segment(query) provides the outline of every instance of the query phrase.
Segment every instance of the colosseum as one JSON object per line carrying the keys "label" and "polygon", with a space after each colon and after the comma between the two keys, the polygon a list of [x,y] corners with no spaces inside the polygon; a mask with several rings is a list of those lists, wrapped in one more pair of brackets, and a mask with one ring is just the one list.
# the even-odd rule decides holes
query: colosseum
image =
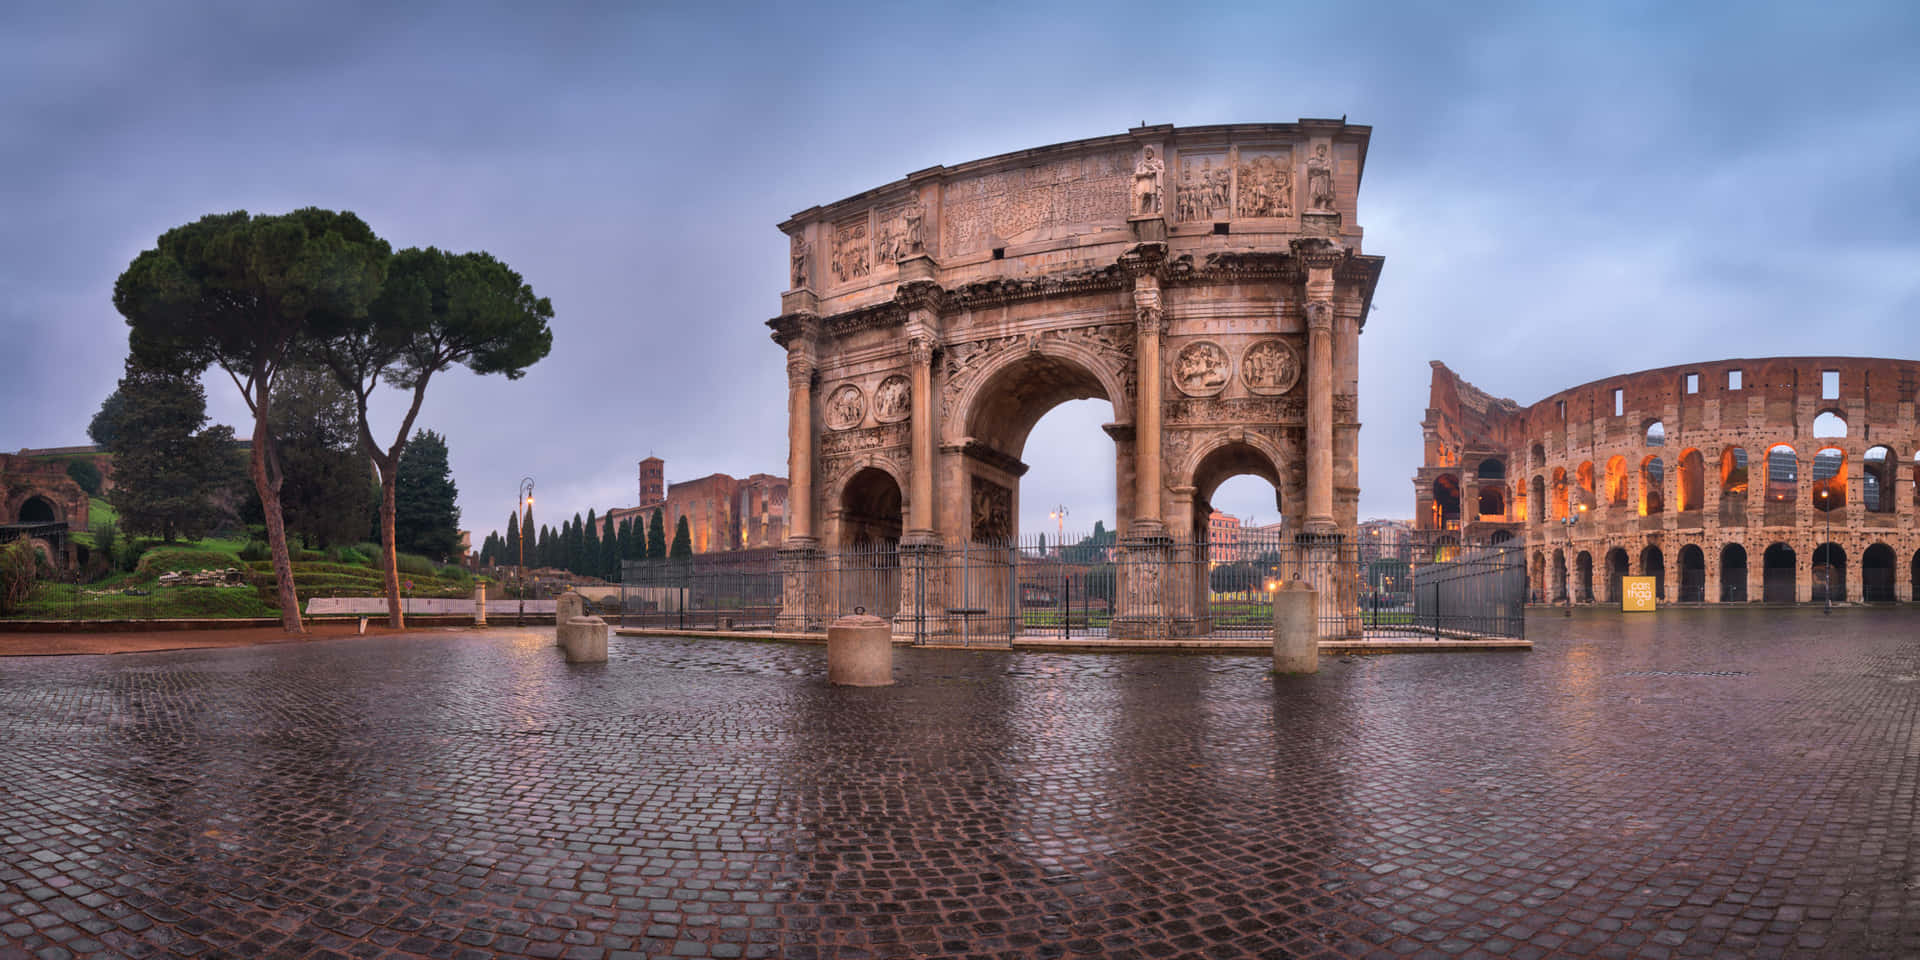
{"label": "colosseum", "polygon": [[1618,603],[1622,576],[1653,576],[1661,600],[1686,603],[1794,602],[1912,602],[1920,585],[1920,428],[1915,419],[1920,362],[1836,356],[1722,360],[1614,376],[1561,391],[1527,407],[1486,394],[1435,361],[1424,427],[1424,464],[1415,475],[1415,524],[1439,545],[1524,541],[1528,553],[1530,597],[1539,602]]}

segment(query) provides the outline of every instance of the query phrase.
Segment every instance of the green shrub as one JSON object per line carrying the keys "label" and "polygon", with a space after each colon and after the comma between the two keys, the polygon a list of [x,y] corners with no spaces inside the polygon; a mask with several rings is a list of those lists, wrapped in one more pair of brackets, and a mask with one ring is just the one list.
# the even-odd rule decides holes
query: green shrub
{"label": "green shrub", "polygon": [[326,562],[332,559],[325,551],[300,549],[302,550],[289,551],[292,553],[291,559],[298,562]]}
{"label": "green shrub", "polygon": [[353,548],[344,546],[332,548],[327,559],[335,563],[349,565],[370,566],[370,559]]}
{"label": "green shrub", "polygon": [[271,557],[269,546],[263,541],[259,540],[250,540],[238,553],[238,558],[243,561],[269,561]]}
{"label": "green shrub", "polygon": [[419,577],[431,577],[436,575],[436,568],[432,561],[422,555],[399,553],[396,556],[396,565],[399,572],[403,574],[409,574]]}
{"label": "green shrub", "polygon": [[224,569],[237,566],[235,556],[221,552],[178,547],[160,547],[145,551],[135,572],[143,577],[156,577],[161,573]]}
{"label": "green shrub", "polygon": [[91,459],[75,459],[67,462],[65,473],[90,496],[97,497],[101,492],[102,476],[97,467]]}
{"label": "green shrub", "polygon": [[144,555],[159,542],[143,538],[141,539],[131,539],[125,542],[120,551],[119,558],[120,569],[129,572],[136,570]]}
{"label": "green shrub", "polygon": [[36,553],[26,538],[19,538],[0,546],[0,615],[9,615],[28,598],[33,588],[36,569]]}

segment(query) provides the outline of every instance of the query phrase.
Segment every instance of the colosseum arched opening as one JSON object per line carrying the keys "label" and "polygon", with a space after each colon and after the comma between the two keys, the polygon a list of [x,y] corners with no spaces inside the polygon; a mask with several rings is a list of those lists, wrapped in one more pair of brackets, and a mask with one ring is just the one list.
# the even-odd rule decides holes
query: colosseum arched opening
{"label": "colosseum arched opening", "polygon": [[1864,602],[1883,603],[1894,602],[1897,598],[1895,587],[1896,556],[1892,548],[1886,544],[1876,542],[1867,548],[1861,558],[1861,597]]}
{"label": "colosseum arched opening", "polygon": [[[1913,602],[1920,587],[1920,362],[1869,358],[1796,357],[1722,360],[1623,374],[1562,390],[1528,406],[1488,394],[1435,361],[1426,431],[1429,451],[1449,450],[1454,458],[1424,465],[1415,477],[1417,499],[1429,502],[1436,478],[1469,463],[1508,465],[1499,486],[1505,516],[1477,509],[1444,528],[1467,544],[1488,543],[1495,531],[1509,531],[1527,542],[1535,598],[1553,600],[1571,589],[1575,602],[1619,602],[1619,578],[1640,573],[1661,577],[1661,596],[1674,603],[1738,603]],[[1421,515],[1419,525],[1440,526],[1441,517]]]}
{"label": "colosseum arched opening", "polygon": [[1720,555],[1720,603],[1740,603],[1748,600],[1747,591],[1748,561],[1746,549],[1741,544],[1734,543],[1723,546]]}

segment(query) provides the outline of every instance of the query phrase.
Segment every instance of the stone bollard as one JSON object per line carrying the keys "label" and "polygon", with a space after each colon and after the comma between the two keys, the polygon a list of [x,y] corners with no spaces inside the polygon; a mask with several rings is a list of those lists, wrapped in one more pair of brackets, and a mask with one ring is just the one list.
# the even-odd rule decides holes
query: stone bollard
{"label": "stone bollard", "polygon": [[834,685],[863,686],[884,686],[893,684],[891,625],[887,620],[869,615],[857,614],[836,619],[828,627],[828,652],[829,682]]}
{"label": "stone bollard", "polygon": [[556,645],[562,645],[564,632],[561,628],[574,618],[585,616],[585,598],[575,591],[569,590],[556,598]]}
{"label": "stone bollard", "polygon": [[474,627],[487,627],[487,610],[486,583],[477,583],[473,594],[474,610]]}
{"label": "stone bollard", "polygon": [[1273,595],[1273,637],[1272,670],[1276,673],[1316,673],[1318,666],[1318,629],[1317,592],[1307,583],[1300,581],[1286,581]]}
{"label": "stone bollard", "polygon": [[565,657],[568,663],[604,663],[607,659],[608,628],[604,621],[596,616],[575,616],[558,628]]}

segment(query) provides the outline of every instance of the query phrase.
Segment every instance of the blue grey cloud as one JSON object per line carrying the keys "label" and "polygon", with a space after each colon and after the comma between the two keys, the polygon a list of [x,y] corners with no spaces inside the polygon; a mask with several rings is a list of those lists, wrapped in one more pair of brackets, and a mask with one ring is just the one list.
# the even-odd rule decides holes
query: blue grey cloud
{"label": "blue grey cloud", "polygon": [[[2,448],[73,443],[118,374],[125,331],[108,298],[114,276],[165,228],[212,211],[318,205],[354,209],[394,242],[494,251],[556,303],[556,351],[521,382],[457,375],[434,389],[421,422],[448,433],[468,524],[483,530],[503,520],[520,475],[537,475],[549,516],[634,501],[634,461],[651,452],[667,458],[670,478],[785,470],[784,372],[760,322],[777,311],[786,261],[780,219],[925,167],[1153,123],[1194,124],[1344,115],[1376,128],[1360,206],[1368,250],[1388,260],[1362,350],[1362,515],[1407,515],[1430,359],[1442,359],[1489,391],[1524,401],[1610,373],[1729,355],[1820,353],[1916,356],[1920,133],[1920,17],[1909,3],[1821,5],[1270,5],[975,4],[962,7],[689,5],[661,11],[633,5],[52,5],[0,13],[0,272]],[[1029,446],[1022,526],[1052,530],[1046,510],[1064,502],[1081,529],[1112,509],[1111,451],[1100,403],[1067,406],[1040,423]],[[1224,509],[1272,518],[1271,490],[1239,479],[1215,498]],[[244,418],[229,385],[208,384],[219,419]]]}

